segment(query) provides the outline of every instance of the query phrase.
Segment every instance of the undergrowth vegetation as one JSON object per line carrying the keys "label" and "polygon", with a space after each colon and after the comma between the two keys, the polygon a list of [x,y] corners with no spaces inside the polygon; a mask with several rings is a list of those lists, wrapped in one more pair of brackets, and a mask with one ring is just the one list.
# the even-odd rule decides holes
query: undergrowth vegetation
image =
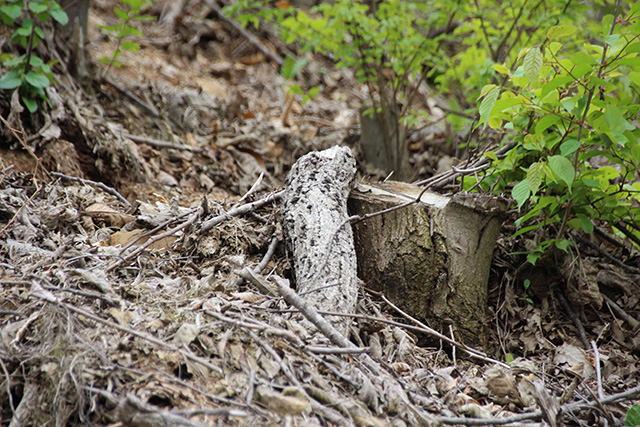
{"label": "undergrowth vegetation", "polygon": [[412,100],[421,84],[428,83],[447,96],[451,109],[460,113],[447,116],[453,128],[470,136],[460,144],[467,158],[482,155],[491,160],[487,167],[463,178],[462,189],[510,195],[515,201],[520,214],[516,236],[528,233],[535,246],[526,257],[532,264],[556,250],[569,251],[574,244],[571,230],[589,234],[597,225],[608,225],[622,235],[640,244],[638,217],[640,213],[640,154],[638,113],[640,108],[640,3],[620,1],[612,5],[604,1],[577,2],[571,0],[513,1],[477,0],[472,2],[387,0],[379,2],[341,0],[316,6],[308,12],[291,6],[288,2],[277,2],[273,7],[267,1],[241,0],[226,9],[243,24],[258,27],[265,21],[278,27],[282,40],[301,55],[310,50],[333,58],[339,67],[352,68],[357,79],[369,87],[371,112],[392,114],[405,126],[415,125],[424,113],[413,108]]}
{"label": "undergrowth vegetation", "polygon": [[22,102],[32,114],[38,110],[38,100],[48,101],[45,89],[55,82],[51,68],[58,60],[53,60],[46,62],[38,56],[34,50],[45,36],[44,26],[54,21],[62,25],[68,23],[68,17],[56,1],[43,0],[24,2],[20,0],[1,0],[0,5],[0,21],[12,30],[11,40],[22,48],[24,53],[18,55],[11,53],[0,53],[0,62],[9,71],[0,78],[0,90],[16,90]]}

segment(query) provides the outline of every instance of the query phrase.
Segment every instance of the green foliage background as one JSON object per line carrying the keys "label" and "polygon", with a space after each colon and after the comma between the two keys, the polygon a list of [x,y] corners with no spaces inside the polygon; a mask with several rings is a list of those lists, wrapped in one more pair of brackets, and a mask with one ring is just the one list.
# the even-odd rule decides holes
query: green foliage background
{"label": "green foliage background", "polygon": [[[423,112],[409,110],[417,87],[425,80],[446,95],[452,109],[461,113],[447,116],[456,131],[476,131],[463,148],[479,150],[491,161],[489,169],[463,179],[463,188],[512,195],[520,214],[516,236],[529,232],[537,246],[527,259],[534,263],[552,248],[568,251],[573,244],[571,230],[589,234],[596,225],[607,225],[640,244],[640,176],[639,113],[640,103],[640,3],[625,1],[613,3],[597,0],[582,2],[567,0],[476,0],[468,2],[387,0],[376,2],[341,0],[312,8],[309,12],[292,7],[272,7],[268,2],[241,0],[226,9],[242,23],[258,27],[262,21],[277,25],[283,41],[297,48],[299,55],[309,50],[332,57],[338,66],[353,69],[358,80],[368,85],[373,109],[380,109],[398,102],[403,104],[402,121],[411,126]],[[510,148],[504,156],[494,154],[507,144]]]}

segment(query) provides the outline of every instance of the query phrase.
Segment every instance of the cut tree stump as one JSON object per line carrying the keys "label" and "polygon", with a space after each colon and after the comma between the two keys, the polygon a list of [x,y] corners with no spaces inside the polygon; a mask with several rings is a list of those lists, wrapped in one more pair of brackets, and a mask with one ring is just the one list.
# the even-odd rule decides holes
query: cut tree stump
{"label": "cut tree stump", "polygon": [[[486,345],[487,286],[492,256],[502,221],[501,217],[508,205],[506,200],[461,193],[451,197],[425,192],[418,203],[353,224],[359,276],[368,287],[381,292],[402,310],[448,335],[448,325],[453,325],[457,338],[470,345]],[[423,189],[412,185],[396,182],[374,185],[358,184],[349,201],[349,210],[352,215],[362,215],[379,211],[417,199]]]}
{"label": "cut tree stump", "polygon": [[[294,164],[285,181],[283,226],[293,257],[297,292],[318,311],[331,311],[345,313],[354,313],[358,288],[357,279],[357,265],[352,230],[347,220],[347,199],[354,184],[356,168],[354,159],[349,148],[337,146],[320,152],[312,152],[302,157]],[[331,317],[327,318],[338,331],[347,336],[351,320],[347,317]],[[303,325],[312,330],[316,327],[306,320]]]}

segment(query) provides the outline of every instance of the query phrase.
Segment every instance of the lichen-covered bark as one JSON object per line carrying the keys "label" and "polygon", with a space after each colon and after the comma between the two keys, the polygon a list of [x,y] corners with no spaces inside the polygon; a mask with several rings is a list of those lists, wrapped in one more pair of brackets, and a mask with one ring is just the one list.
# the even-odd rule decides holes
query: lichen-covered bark
{"label": "lichen-covered bark", "polygon": [[[354,184],[355,176],[355,161],[349,149],[345,147],[334,147],[327,150],[309,153],[301,158],[295,163],[287,177],[284,198],[284,228],[293,255],[297,292],[318,310],[348,313],[354,312],[357,294],[357,265],[351,225],[347,222],[347,199]],[[337,330],[346,335],[350,321],[348,318],[328,318]]]}

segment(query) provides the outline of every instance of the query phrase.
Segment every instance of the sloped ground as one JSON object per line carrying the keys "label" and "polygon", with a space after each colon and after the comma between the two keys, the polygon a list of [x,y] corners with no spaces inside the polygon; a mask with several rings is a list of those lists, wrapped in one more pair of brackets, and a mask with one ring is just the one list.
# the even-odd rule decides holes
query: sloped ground
{"label": "sloped ground", "polygon": [[[467,417],[477,418],[476,424],[536,424],[542,418],[553,419],[561,404],[567,425],[620,425],[627,409],[639,400],[638,257],[626,244],[594,239],[599,250],[582,245],[582,258],[566,262],[576,269],[560,277],[540,268],[519,269],[521,259],[516,254],[527,242],[509,240],[509,224],[495,254],[489,317],[493,337],[488,357],[471,357],[463,350],[437,340],[426,330],[363,290],[352,336],[353,345],[368,346],[370,357],[316,344],[287,303],[237,276],[239,269],[259,267],[264,276],[290,278],[291,270],[282,237],[278,197],[286,172],[299,155],[339,144],[349,144],[357,155],[357,112],[364,96],[348,72],[334,70],[320,58],[313,58],[304,82],[324,88],[319,96],[302,107],[287,96],[275,66],[202,2],[157,4],[147,13],[165,16],[164,25],[146,24],[139,54],[122,54],[123,68],[110,68],[92,100],[87,96],[70,100],[62,87],[66,115],[57,119],[60,136],[25,142],[42,160],[38,163],[25,152],[2,145],[0,193],[0,356],[3,380],[0,387],[1,425],[388,425],[469,424]],[[92,57],[109,56],[115,45],[97,30],[98,24],[111,23],[112,0],[93,4],[90,33]],[[433,155],[414,155],[415,169],[430,173],[445,152],[433,134],[413,146]],[[625,267],[604,258],[598,250],[612,253]],[[533,284],[524,291],[520,283],[524,276]],[[517,358],[507,367],[503,362],[509,353]],[[584,344],[577,324],[584,328]]]}

